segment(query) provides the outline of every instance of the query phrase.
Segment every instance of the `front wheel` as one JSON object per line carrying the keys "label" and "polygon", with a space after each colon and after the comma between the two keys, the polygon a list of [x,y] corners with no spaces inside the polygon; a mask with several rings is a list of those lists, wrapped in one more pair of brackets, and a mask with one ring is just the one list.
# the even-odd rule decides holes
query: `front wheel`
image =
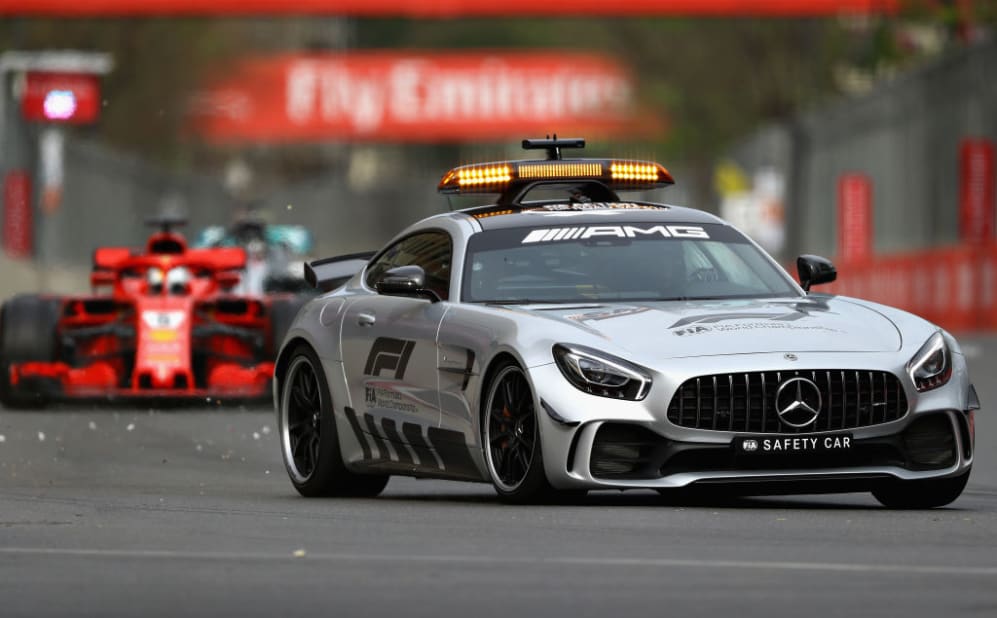
{"label": "front wheel", "polygon": [[544,469],[541,438],[532,390],[523,370],[511,360],[498,367],[489,385],[482,414],[482,442],[487,468],[494,487],[500,498],[508,503],[528,503],[546,500],[553,496],[553,491],[547,479]]}
{"label": "front wheel", "polygon": [[46,395],[37,388],[15,386],[10,379],[11,364],[29,362],[54,362],[57,358],[57,326],[59,318],[60,301],[55,298],[48,298],[36,295],[19,295],[5,302],[0,308],[0,404],[8,408],[41,408],[47,403]]}
{"label": "front wheel", "polygon": [[307,497],[332,496],[349,496],[372,497],[378,495],[385,487],[389,479],[388,475],[369,475],[353,473],[346,468],[342,458],[328,385],[317,356],[311,348],[302,343],[291,355],[287,371],[281,385],[281,394],[278,412],[279,435],[283,460],[292,483],[300,494]]}
{"label": "front wheel", "polygon": [[898,509],[922,509],[940,507],[951,503],[960,496],[967,483],[969,476],[969,470],[962,475],[950,478],[906,481],[894,481],[872,491],[873,495],[880,503],[889,508]]}

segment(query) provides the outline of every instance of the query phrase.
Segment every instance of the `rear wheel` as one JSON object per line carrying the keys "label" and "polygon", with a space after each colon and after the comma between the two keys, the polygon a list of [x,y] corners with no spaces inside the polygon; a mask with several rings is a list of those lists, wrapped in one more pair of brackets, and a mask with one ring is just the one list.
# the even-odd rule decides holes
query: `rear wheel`
{"label": "rear wheel", "polygon": [[308,497],[331,496],[376,496],[383,490],[390,478],[386,475],[365,475],[351,472],[344,465],[339,444],[332,403],[327,382],[316,354],[308,345],[300,344],[291,354],[288,369],[282,382],[278,416],[279,435],[284,463],[292,483],[301,495]]}
{"label": "rear wheel", "polygon": [[886,507],[896,509],[922,509],[940,507],[950,504],[960,496],[967,483],[970,474],[968,470],[962,475],[950,478],[906,481],[894,481],[872,491],[873,496]]}
{"label": "rear wheel", "polygon": [[11,383],[10,372],[12,364],[30,362],[54,362],[57,357],[57,327],[60,303],[58,299],[40,297],[36,295],[19,295],[4,303],[0,312],[0,403],[9,408],[31,408],[40,407],[47,403],[46,394],[37,388],[22,388]]}
{"label": "rear wheel", "polygon": [[481,426],[483,438],[482,442],[487,468],[495,490],[503,501],[514,503],[528,503],[548,500],[554,497],[554,493],[547,479],[544,468],[541,438],[532,390],[523,370],[512,361],[507,361],[497,368],[487,390]]}

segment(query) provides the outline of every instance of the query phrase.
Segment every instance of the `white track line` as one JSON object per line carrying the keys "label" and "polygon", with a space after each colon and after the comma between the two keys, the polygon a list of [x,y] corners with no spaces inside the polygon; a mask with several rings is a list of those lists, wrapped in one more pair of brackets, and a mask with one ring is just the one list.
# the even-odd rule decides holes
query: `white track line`
{"label": "white track line", "polygon": [[977,566],[921,565],[777,561],[671,559],[663,558],[600,558],[592,557],[522,558],[490,556],[432,555],[421,556],[307,552],[296,558],[295,553],[257,552],[210,552],[157,550],[69,549],[20,547],[22,548],[0,548],[0,555],[154,559],[191,560],[299,560],[349,562],[422,563],[521,565],[535,564],[573,566],[660,567],[718,569],[743,569],[789,571],[818,571],[868,573],[975,576],[997,577],[997,566]]}

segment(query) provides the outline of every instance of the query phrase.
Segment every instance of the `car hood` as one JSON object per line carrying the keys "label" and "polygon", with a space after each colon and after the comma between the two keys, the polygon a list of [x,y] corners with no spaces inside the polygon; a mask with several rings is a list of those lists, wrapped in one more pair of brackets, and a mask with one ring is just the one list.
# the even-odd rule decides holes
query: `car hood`
{"label": "car hood", "polygon": [[856,302],[832,298],[802,298],[751,300],[653,302],[520,307],[532,314],[572,325],[609,342],[637,358],[676,358],[696,356],[774,352],[886,352],[899,350],[902,342],[897,327],[881,313]]}

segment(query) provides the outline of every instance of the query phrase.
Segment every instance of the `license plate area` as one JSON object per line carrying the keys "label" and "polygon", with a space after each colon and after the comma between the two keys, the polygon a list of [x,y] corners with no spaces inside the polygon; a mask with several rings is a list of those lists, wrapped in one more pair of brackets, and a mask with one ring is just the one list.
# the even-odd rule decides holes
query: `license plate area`
{"label": "license plate area", "polygon": [[850,452],[854,447],[854,442],[851,433],[833,433],[835,434],[763,436],[737,436],[734,440],[735,451],[739,456],[752,457],[790,457],[794,458],[815,457],[832,454],[844,454]]}

